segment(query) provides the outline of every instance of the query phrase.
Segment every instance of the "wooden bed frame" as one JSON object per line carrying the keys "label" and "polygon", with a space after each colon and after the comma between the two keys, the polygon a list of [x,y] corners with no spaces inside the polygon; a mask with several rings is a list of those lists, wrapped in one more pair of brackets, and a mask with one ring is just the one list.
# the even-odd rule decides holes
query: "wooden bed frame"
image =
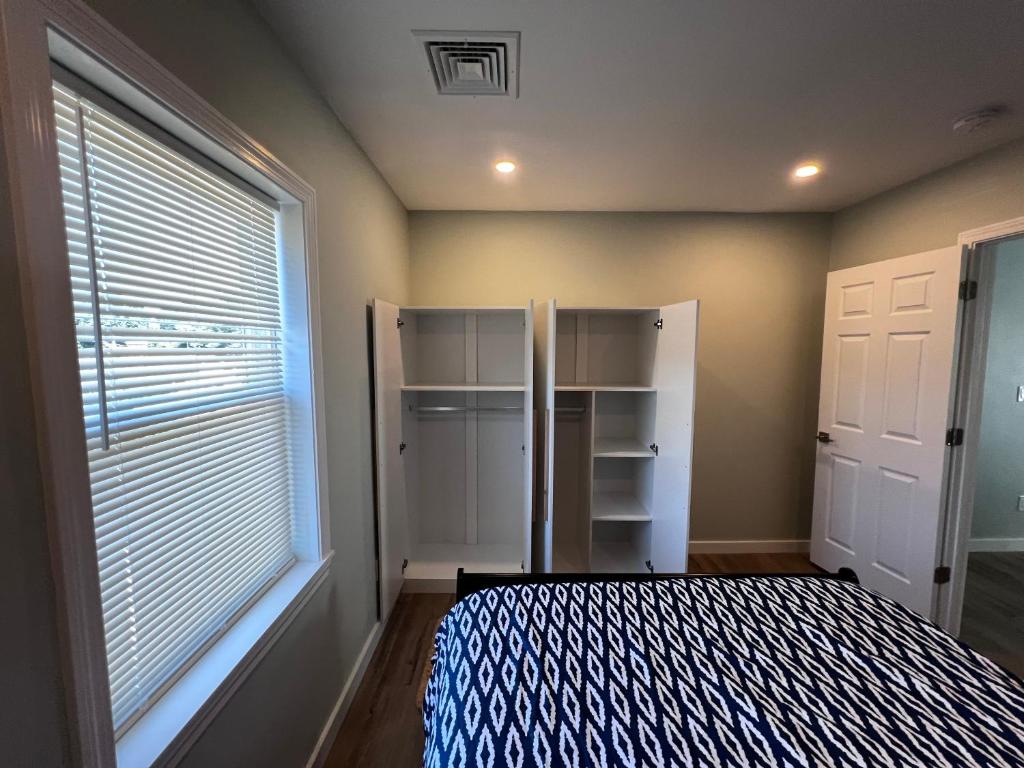
{"label": "wooden bed frame", "polygon": [[457,572],[456,591],[456,601],[461,600],[475,592],[494,587],[533,584],[549,584],[611,582],[645,582],[672,579],[710,578],[721,579],[736,579],[762,577],[811,578],[836,580],[858,584],[859,580],[855,572],[849,568],[841,568],[835,573],[747,573],[725,574],[699,574],[691,573],[669,574],[636,573],[628,574],[566,573],[524,574],[472,573],[459,568]]}

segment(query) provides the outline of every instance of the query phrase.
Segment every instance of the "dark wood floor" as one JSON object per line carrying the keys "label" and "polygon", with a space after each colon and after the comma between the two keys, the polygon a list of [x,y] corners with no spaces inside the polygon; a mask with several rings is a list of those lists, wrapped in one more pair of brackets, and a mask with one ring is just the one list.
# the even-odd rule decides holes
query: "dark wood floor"
{"label": "dark wood floor", "polygon": [[[327,759],[326,768],[411,768],[421,765],[423,742],[422,718],[417,705],[417,691],[432,644],[434,625],[454,603],[454,595],[402,594]],[[803,554],[748,554],[744,555],[697,555],[690,558],[689,569],[690,573],[806,573],[820,571]]]}
{"label": "dark wood floor", "polygon": [[1020,676],[1024,676],[1024,552],[1005,552],[989,553],[975,552],[969,554],[964,596],[960,638],[978,651]]}

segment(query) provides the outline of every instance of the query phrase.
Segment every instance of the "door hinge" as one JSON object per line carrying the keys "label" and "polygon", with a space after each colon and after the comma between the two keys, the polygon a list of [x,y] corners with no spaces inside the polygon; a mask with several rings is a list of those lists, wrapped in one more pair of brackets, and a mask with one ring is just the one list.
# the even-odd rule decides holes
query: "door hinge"
{"label": "door hinge", "polygon": [[660,318],[659,319],[655,321],[654,326],[659,330],[663,329],[663,320],[664,319]]}
{"label": "door hinge", "polygon": [[951,577],[951,570],[949,566],[938,566],[934,572],[934,584],[945,584],[949,582]]}
{"label": "door hinge", "polygon": [[656,443],[652,443],[649,445],[649,449],[657,456],[659,452],[659,447]]}
{"label": "door hinge", "polygon": [[399,451],[400,455],[402,454],[407,447],[407,445],[405,442],[401,442],[399,446]]}
{"label": "door hinge", "polygon": [[946,445],[951,447],[960,446],[963,444],[964,432],[963,428],[952,428],[946,431]]}
{"label": "door hinge", "polygon": [[959,292],[959,298],[963,301],[968,301],[976,299],[978,290],[978,282],[975,280],[965,280],[960,283]]}
{"label": "door hinge", "polygon": [[654,573],[654,569],[651,560],[646,560],[644,564],[647,568],[649,572]]}
{"label": "door hinge", "polygon": [[406,558],[407,559],[403,559],[401,570],[403,576],[405,572],[408,565],[408,559]]}
{"label": "door hinge", "polygon": [[399,328],[403,327],[405,325],[405,321],[400,318],[398,318],[396,322],[396,327]]}

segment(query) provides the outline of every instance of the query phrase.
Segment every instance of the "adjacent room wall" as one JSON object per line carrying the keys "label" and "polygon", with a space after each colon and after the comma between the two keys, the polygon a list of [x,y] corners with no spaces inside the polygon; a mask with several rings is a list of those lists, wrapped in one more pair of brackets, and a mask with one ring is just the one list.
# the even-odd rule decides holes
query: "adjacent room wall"
{"label": "adjacent room wall", "polygon": [[695,298],[702,300],[698,360],[691,537],[698,540],[806,539],[809,535],[813,474],[824,291],[830,229],[827,215],[417,212],[409,213],[413,302],[420,304],[516,304],[553,297],[565,305],[659,305]]}
{"label": "adjacent room wall", "polygon": [[[376,620],[376,598],[367,350],[366,302],[377,295],[400,303],[408,299],[408,252],[406,212],[392,191],[285,53],[263,21],[243,2],[92,0],[93,8],[310,183],[318,194],[320,277],[332,541],[336,553],[329,578],[199,740],[182,765],[196,767],[297,768],[305,764]],[[8,627],[3,639],[4,691],[9,705],[2,724],[3,764],[51,767],[67,763],[67,731],[61,694],[55,606],[48,561],[14,252],[12,247],[1,247],[0,270],[6,298],[0,305],[0,326],[4,333],[2,456],[0,463],[0,540],[5,544],[3,605]],[[7,187],[0,188],[0,245],[9,245]]]}
{"label": "adjacent room wall", "polygon": [[980,439],[977,457],[977,472],[971,539],[1016,539],[1014,547],[1024,548],[1024,512],[1018,511],[1018,496],[1024,495],[1024,403],[1017,402],[1017,388],[1024,384],[1024,254],[1024,240],[1017,239],[995,245],[985,254],[994,260],[994,279],[984,384]]}
{"label": "adjacent room wall", "polygon": [[835,270],[957,244],[958,233],[982,226],[1024,216],[1024,139],[999,147],[886,192],[841,211],[834,216],[830,269]]}

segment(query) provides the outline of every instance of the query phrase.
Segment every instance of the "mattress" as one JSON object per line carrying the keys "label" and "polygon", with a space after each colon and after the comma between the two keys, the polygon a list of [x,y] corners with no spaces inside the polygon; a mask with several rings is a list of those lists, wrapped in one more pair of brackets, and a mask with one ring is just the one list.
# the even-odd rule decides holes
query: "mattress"
{"label": "mattress", "polygon": [[518,585],[488,589],[463,599],[445,616],[436,635],[434,665],[424,701],[425,766],[447,766],[1024,766],[1024,683],[913,612],[858,585],[830,579],[775,577],[705,577],[643,582]]}

